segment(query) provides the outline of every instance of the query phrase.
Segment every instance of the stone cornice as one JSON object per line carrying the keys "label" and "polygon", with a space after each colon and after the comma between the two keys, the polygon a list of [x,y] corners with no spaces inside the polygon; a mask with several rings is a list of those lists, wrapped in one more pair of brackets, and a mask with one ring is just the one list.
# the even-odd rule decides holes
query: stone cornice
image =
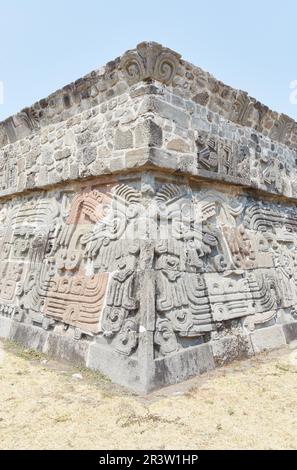
{"label": "stone cornice", "polygon": [[101,69],[91,73],[58,91],[0,123],[0,148],[8,144],[37,132],[42,127],[65,120],[76,114],[105,102],[123,93],[141,81],[157,81],[174,90],[175,93],[214,112],[235,123],[245,127],[249,127],[277,142],[281,142],[293,149],[297,149],[297,123],[290,117],[273,111],[243,91],[234,89],[217,80],[213,76],[199,68],[183,60],[179,54],[154,42],[142,42],[134,49],[128,51]]}

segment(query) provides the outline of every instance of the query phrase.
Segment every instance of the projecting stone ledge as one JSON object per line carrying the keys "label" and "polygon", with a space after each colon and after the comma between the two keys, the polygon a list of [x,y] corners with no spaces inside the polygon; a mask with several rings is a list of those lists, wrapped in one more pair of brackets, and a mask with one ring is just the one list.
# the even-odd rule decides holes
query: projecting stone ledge
{"label": "projecting stone ledge", "polygon": [[163,171],[225,182],[291,198],[297,199],[297,176],[296,159],[297,131],[296,123],[288,117],[273,112],[242,92],[223,85],[207,73],[182,60],[178,54],[155,43],[141,43],[135,50],[129,51],[97,72],[92,73],[17,114],[0,124],[0,196],[7,196],[32,190],[48,188],[59,183],[135,170],[140,170],[159,167]]}
{"label": "projecting stone ledge", "polygon": [[105,373],[114,381],[141,392],[179,381],[235,359],[282,346],[297,339],[297,208],[296,123],[270,110],[245,94],[224,85],[205,72],[182,60],[180,55],[155,43],[143,43],[121,57],[0,124],[0,337],[9,338],[57,357],[82,364]]}

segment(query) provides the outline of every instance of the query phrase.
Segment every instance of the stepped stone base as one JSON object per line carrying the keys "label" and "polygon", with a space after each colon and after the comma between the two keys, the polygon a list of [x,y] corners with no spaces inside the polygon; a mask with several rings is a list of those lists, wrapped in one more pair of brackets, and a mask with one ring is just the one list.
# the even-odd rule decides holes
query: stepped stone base
{"label": "stepped stone base", "polygon": [[181,381],[234,360],[297,341],[297,124],[286,116],[275,113],[243,92],[229,88],[200,69],[182,60],[180,55],[155,43],[142,43],[105,67],[68,86],[0,124],[0,337],[10,339],[58,358],[99,370],[116,382],[141,393]]}
{"label": "stepped stone base", "polygon": [[115,352],[101,344],[85,340],[75,341],[70,337],[63,334],[49,333],[35,326],[23,324],[4,317],[0,319],[0,338],[12,340],[24,346],[50,355],[51,357],[67,361],[79,366],[84,366],[102,373],[109,377],[114,382],[141,394],[145,394],[162,387],[175,384],[223,365],[235,360],[251,357],[257,353],[280,348],[290,344],[291,336],[286,335],[287,331],[295,330],[292,342],[296,340],[297,322],[263,328],[250,333],[240,338],[247,346],[243,348],[238,346],[238,338],[233,336],[211,341],[205,344],[190,347],[165,357],[153,359],[150,363],[139,357],[120,356]]}

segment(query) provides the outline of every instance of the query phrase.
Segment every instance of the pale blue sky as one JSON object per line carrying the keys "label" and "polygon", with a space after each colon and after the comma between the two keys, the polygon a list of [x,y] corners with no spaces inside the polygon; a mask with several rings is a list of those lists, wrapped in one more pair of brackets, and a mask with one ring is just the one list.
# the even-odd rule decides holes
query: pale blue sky
{"label": "pale blue sky", "polygon": [[156,41],[181,53],[185,59],[207,70],[217,78],[232,86],[248,91],[251,95],[278,111],[285,112],[297,120],[297,106],[290,103],[290,82],[297,79],[297,27],[297,2],[293,0],[246,0],[145,0],[104,1],[98,0],[0,0],[0,42],[1,46],[0,79],[4,84],[4,103],[0,105],[0,120],[5,118],[116,57],[143,40]]}

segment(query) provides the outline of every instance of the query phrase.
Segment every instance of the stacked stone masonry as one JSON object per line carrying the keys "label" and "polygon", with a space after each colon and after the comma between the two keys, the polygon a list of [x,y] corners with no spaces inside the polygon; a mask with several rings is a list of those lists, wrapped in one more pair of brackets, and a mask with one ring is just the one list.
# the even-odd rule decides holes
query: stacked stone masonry
{"label": "stacked stone masonry", "polygon": [[284,345],[297,339],[297,124],[290,118],[273,112],[243,92],[228,87],[200,69],[182,60],[180,55],[156,43],[142,43],[105,67],[68,86],[0,124],[0,335],[49,354],[101,371],[116,382],[142,392],[180,381],[232,360]]}

